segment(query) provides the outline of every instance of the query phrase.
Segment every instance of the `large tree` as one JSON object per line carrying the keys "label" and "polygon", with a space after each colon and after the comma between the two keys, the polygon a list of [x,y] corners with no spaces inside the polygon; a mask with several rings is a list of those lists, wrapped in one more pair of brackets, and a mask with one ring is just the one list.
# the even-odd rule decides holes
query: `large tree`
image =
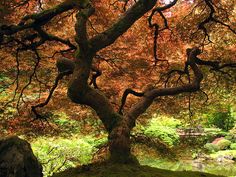
{"label": "large tree", "polygon": [[[208,67],[212,71],[230,75],[230,71],[224,69],[235,68],[234,58],[226,59],[231,63],[226,63],[223,58],[214,60],[215,55],[206,55],[206,51],[215,52],[221,35],[227,34],[226,39],[235,37],[236,32],[234,28],[235,24],[235,1],[229,0],[194,0],[190,1],[182,0],[165,1],[149,0],[102,1],[76,0],[57,1],[57,5],[53,5],[51,1],[43,0],[34,1],[28,0],[13,1],[3,0],[0,5],[2,15],[0,30],[0,43],[5,53],[15,51],[17,67],[16,86],[16,91],[20,90],[18,104],[25,90],[31,83],[33,77],[37,78],[37,70],[42,58],[44,51],[52,50],[55,52],[52,58],[57,58],[57,66],[59,73],[47,99],[43,103],[31,106],[36,119],[44,119],[43,115],[39,114],[38,109],[47,105],[59,81],[66,75],[71,75],[66,93],[72,102],[82,105],[86,105],[95,110],[109,135],[109,142],[110,158],[115,161],[122,162],[132,162],[130,134],[135,125],[136,119],[147,110],[156,98],[166,96],[199,91],[204,75],[200,67]],[[178,47],[187,51],[181,58],[185,56],[184,69],[173,69],[167,72],[163,87],[159,83],[157,77],[147,80],[152,82],[156,79],[155,84],[142,81],[140,85],[147,84],[143,90],[135,91],[131,88],[126,88],[121,98],[121,104],[118,109],[101,90],[96,82],[97,77],[101,75],[101,71],[93,64],[98,60],[104,59],[101,55],[109,55],[115,45],[121,45],[122,41],[118,41],[122,35],[128,46],[131,38],[135,43],[140,53],[148,58],[149,54],[145,54],[145,48],[152,46],[153,63],[151,65],[155,72],[163,72],[163,62],[168,69],[175,59],[161,56],[166,50],[171,51],[174,57],[179,57],[175,52]],[[29,82],[22,89],[18,89],[20,66],[19,57],[27,51],[31,51],[31,57],[36,58]],[[124,111],[127,96],[131,94],[138,97],[129,109]],[[137,39],[147,38],[147,46],[142,45],[131,37],[133,33],[138,33]],[[74,25],[62,19],[72,15],[76,21]],[[235,39],[226,47],[229,53],[234,51]],[[173,75],[177,75],[177,84],[167,85]],[[73,53],[74,60],[56,56],[56,54],[67,55]],[[175,44],[171,46],[171,42],[164,38],[177,34],[174,38]],[[205,52],[204,57],[209,57],[206,61],[197,56]],[[126,52],[130,52],[131,56],[126,58],[132,61],[132,53],[126,47]],[[130,68],[126,66],[126,70],[135,70],[135,64]],[[70,30],[75,32],[62,34],[64,30]],[[145,37],[145,33],[152,34],[151,38]],[[195,46],[185,48],[188,43]],[[141,72],[137,76],[148,76]],[[134,32],[127,31],[135,26]],[[50,46],[58,43],[60,47]],[[115,79],[111,76],[108,83]],[[172,22],[169,26],[168,18]],[[139,81],[136,77],[133,82]],[[115,52],[118,56],[123,54]],[[55,30],[61,35],[56,35]],[[163,45],[166,41],[167,45]]]}

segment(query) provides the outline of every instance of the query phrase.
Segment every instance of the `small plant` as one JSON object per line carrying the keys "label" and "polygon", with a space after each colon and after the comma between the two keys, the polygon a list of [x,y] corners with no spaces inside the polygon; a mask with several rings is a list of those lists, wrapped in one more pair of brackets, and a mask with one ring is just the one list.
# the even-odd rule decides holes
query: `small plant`
{"label": "small plant", "polygon": [[55,112],[54,114],[53,112],[52,118],[53,122],[61,129],[66,132],[73,133],[78,133],[80,130],[80,126],[78,121],[72,119],[64,112]]}

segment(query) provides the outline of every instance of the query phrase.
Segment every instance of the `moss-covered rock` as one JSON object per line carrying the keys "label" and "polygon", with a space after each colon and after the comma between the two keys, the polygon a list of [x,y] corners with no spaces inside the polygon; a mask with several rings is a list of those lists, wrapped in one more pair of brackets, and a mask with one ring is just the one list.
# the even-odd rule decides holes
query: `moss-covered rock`
{"label": "moss-covered rock", "polygon": [[216,145],[217,145],[220,150],[222,150],[226,149],[230,146],[232,142],[226,139],[220,139],[222,140],[218,141]]}
{"label": "moss-covered rock", "polygon": [[69,169],[63,172],[53,175],[53,177],[106,177],[134,177],[132,176],[139,177],[190,177],[188,176],[195,177],[218,177],[215,175],[199,172],[189,172],[187,171],[177,172],[166,170],[159,169],[151,167],[146,166],[142,166],[135,164],[116,164],[107,162],[105,163],[96,164],[85,166],[78,168]]}

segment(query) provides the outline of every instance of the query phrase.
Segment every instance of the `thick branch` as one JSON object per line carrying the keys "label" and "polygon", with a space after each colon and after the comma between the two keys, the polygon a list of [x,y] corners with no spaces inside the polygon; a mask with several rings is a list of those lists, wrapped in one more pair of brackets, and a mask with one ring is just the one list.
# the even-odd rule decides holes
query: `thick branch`
{"label": "thick branch", "polygon": [[87,26],[86,26],[88,19],[95,11],[95,9],[90,5],[92,4],[88,4],[86,8],[81,10],[77,14],[76,16],[77,20],[75,27],[76,33],[76,38],[75,38],[77,43],[79,44],[80,50],[82,50],[83,53],[88,53],[89,49],[87,33]]}
{"label": "thick branch", "polygon": [[53,8],[46,10],[45,10],[40,13],[38,13],[30,15],[25,16],[21,21],[19,25],[21,25],[19,26],[25,25],[28,20],[33,20],[33,23],[30,24],[36,24],[36,22],[38,26],[40,26],[44,25],[48,22],[53,18],[58,15],[69,10],[73,9],[75,6],[75,4],[71,2],[67,1],[64,1],[64,2],[58,5]]}
{"label": "thick branch", "polygon": [[71,48],[69,49],[74,49],[78,48],[74,45],[68,40],[66,40],[51,34],[49,34],[44,30],[40,27],[38,27],[34,29],[39,33],[39,34],[42,39],[46,41],[57,41],[63,44],[68,46],[69,47]]}
{"label": "thick branch", "polygon": [[[73,9],[75,5],[75,3],[67,1],[64,2],[58,5],[51,9],[43,11],[41,13],[25,16],[18,25],[4,25],[0,27],[0,36],[7,35],[11,35],[23,30],[31,28],[38,26],[42,26],[49,22],[52,18],[60,14],[69,10]],[[28,23],[26,22],[29,21]]]}
{"label": "thick branch", "polygon": [[108,29],[100,34],[91,39],[90,42],[94,51],[98,51],[103,48],[111,44],[120,36],[124,33],[141,17],[147,12],[152,9],[155,5],[157,1],[158,0],[139,0],[138,2],[133,5],[130,9],[125,12],[123,16],[121,16],[119,20]]}

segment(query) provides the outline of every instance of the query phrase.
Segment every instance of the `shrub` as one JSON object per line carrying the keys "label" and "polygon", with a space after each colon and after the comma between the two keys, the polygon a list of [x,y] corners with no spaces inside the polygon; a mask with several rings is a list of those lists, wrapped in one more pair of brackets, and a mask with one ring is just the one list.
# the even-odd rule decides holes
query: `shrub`
{"label": "shrub", "polygon": [[204,145],[204,148],[210,152],[216,152],[220,150],[218,146],[216,144],[208,143]]}
{"label": "shrub", "polygon": [[156,118],[152,118],[154,119],[151,119],[148,125],[144,130],[144,134],[152,138],[157,138],[161,140],[159,141],[163,141],[166,144],[171,147],[175,145],[179,142],[179,135],[178,135],[175,127],[178,125],[178,120],[177,123],[175,123],[173,121],[174,119],[167,121],[170,126],[163,126],[165,125],[163,122]]}
{"label": "shrub", "polygon": [[235,118],[232,113],[230,106],[224,111],[215,112],[209,115],[207,115],[208,120],[207,125],[211,127],[211,126],[215,126],[225,131],[228,131],[234,127],[235,119]]}
{"label": "shrub", "polygon": [[224,151],[220,151],[210,154],[210,156],[211,158],[216,159],[224,157],[231,157],[232,159],[236,159],[236,151],[234,150],[222,150]]}
{"label": "shrub", "polygon": [[236,150],[236,143],[232,143],[230,146],[230,149],[235,150]]}
{"label": "shrub", "polygon": [[220,150],[222,150],[226,149],[230,146],[232,142],[226,139],[224,139],[220,140],[219,143],[218,141],[216,145],[217,145]]}
{"label": "shrub", "polygon": [[236,134],[230,134],[232,133],[228,134],[229,135],[225,136],[225,139],[229,140],[233,143],[236,143]]}
{"label": "shrub", "polygon": [[236,124],[230,131],[229,133],[231,137],[231,140],[236,143]]}

